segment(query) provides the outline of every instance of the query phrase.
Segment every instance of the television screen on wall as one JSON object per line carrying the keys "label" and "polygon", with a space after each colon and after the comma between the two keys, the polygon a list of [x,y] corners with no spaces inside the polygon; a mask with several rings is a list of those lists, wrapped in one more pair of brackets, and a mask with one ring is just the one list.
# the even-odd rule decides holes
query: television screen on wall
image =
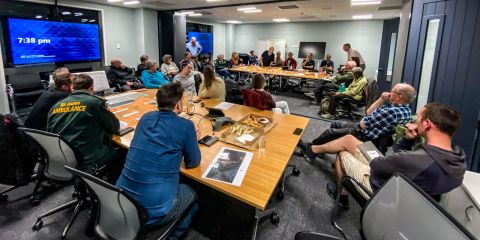
{"label": "television screen on wall", "polygon": [[300,42],[298,58],[306,58],[308,53],[312,53],[314,59],[324,59],[325,56],[326,42]]}
{"label": "television screen on wall", "polygon": [[75,23],[27,19],[7,18],[8,29],[9,49],[11,61],[14,65],[19,65],[43,63],[93,61],[101,61],[100,34],[98,24],[86,23]]}
{"label": "television screen on wall", "polygon": [[195,37],[197,42],[202,46],[202,53],[200,54],[212,54],[213,52],[213,34],[208,32],[188,32],[188,40],[191,41],[189,40],[193,37]]}

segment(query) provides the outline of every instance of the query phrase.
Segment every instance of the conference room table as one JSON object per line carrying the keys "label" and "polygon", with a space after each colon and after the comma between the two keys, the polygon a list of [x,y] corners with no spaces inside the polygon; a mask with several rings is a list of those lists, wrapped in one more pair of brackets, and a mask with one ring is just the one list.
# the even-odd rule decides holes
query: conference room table
{"label": "conference room table", "polygon": [[[202,178],[204,172],[220,150],[224,147],[244,151],[251,151],[220,141],[209,147],[199,144],[202,158],[200,165],[192,169],[186,169],[182,163],[180,171],[182,175],[243,202],[255,208],[255,224],[253,234],[254,240],[259,219],[271,214],[275,214],[272,209],[266,209],[268,203],[279,182],[282,178],[286,167],[293,153],[302,134],[296,135],[293,133],[297,128],[304,129],[308,126],[309,119],[307,118],[268,111],[264,111],[241,105],[234,104],[229,108],[223,111],[226,116],[238,121],[250,114],[268,117],[278,124],[266,134],[266,146],[264,151],[259,151],[257,146],[253,152],[253,157],[242,182],[240,186],[236,186],[213,180]],[[129,127],[135,128],[142,115],[148,112],[156,110],[156,101],[155,97],[157,90],[151,89],[137,93],[141,96],[134,98],[134,102],[109,108],[120,121],[126,122]],[[217,100],[203,99],[204,107],[199,103],[192,103],[195,114],[191,115],[184,113],[180,115],[191,120],[195,125],[197,132],[197,137],[200,138],[206,135],[219,136],[222,131],[228,131],[228,126],[224,126],[220,132],[213,132],[211,121],[203,117],[208,113],[207,107],[212,108],[221,102]],[[128,149],[134,136],[134,131],[122,136],[113,135],[113,141],[119,145]],[[185,96],[182,100],[186,106],[188,100]],[[123,96],[119,94],[114,95],[115,99]],[[111,97],[106,97],[107,101]]]}
{"label": "conference room table", "polygon": [[329,81],[328,77],[330,76],[324,72],[314,72],[301,69],[291,70],[283,70],[282,67],[266,67],[250,65],[251,66],[239,66],[231,68],[228,70],[242,73],[246,73],[253,74],[260,73],[266,75],[273,75],[282,77],[286,77],[299,78],[311,80],[325,80]]}

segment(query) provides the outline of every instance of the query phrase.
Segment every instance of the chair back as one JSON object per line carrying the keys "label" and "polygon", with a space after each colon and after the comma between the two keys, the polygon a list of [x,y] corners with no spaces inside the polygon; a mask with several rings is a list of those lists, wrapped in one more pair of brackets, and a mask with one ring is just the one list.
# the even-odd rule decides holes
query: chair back
{"label": "chair back", "polygon": [[377,80],[373,78],[367,78],[367,84],[364,89],[364,94],[365,104],[365,112],[380,96],[380,91]]}
{"label": "chair back", "polygon": [[148,218],[148,215],[145,209],[137,202],[126,194],[123,190],[100,179],[71,167],[65,165],[65,169],[85,183],[95,195],[98,202],[98,213],[95,226],[95,231],[98,238],[103,239],[130,240],[139,239],[142,235],[145,224]]}
{"label": "chair back", "polygon": [[415,184],[405,177],[397,173],[386,182],[384,186],[376,192],[366,205],[361,214],[361,225],[365,239],[372,240],[390,239],[394,240],[399,239],[453,239],[457,240],[468,239],[476,239],[472,235],[441,207]]}
{"label": "chair back", "polygon": [[262,98],[260,94],[252,90],[244,88],[241,89],[244,101],[244,105],[262,110],[266,110],[265,109]]}
{"label": "chair back", "polygon": [[18,128],[18,130],[23,132],[30,137],[41,146],[46,154],[47,154],[46,165],[44,172],[45,176],[51,179],[59,181],[70,181],[73,177],[70,172],[66,171],[64,167],[65,166],[77,167],[80,155],[76,154],[73,148],[59,135],[43,131],[33,129],[25,128]]}

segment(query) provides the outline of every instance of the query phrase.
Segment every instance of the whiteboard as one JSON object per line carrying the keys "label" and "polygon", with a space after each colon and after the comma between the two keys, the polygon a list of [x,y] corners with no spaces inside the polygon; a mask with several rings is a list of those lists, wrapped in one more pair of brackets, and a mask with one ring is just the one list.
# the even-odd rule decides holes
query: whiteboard
{"label": "whiteboard", "polygon": [[275,53],[279,51],[281,52],[282,59],[284,60],[286,57],[286,40],[282,39],[270,39],[268,40],[257,40],[257,47],[256,49],[258,54],[260,55],[265,51],[269,49],[270,47],[274,47],[274,51]]}

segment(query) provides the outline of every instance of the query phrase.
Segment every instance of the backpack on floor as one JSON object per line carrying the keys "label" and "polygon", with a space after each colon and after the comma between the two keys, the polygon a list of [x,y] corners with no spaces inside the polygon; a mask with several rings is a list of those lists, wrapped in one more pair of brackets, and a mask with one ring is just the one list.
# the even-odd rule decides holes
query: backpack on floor
{"label": "backpack on floor", "polygon": [[325,96],[322,100],[320,104],[320,110],[321,114],[325,114],[330,112],[328,112],[330,102],[330,98],[329,96]]}

